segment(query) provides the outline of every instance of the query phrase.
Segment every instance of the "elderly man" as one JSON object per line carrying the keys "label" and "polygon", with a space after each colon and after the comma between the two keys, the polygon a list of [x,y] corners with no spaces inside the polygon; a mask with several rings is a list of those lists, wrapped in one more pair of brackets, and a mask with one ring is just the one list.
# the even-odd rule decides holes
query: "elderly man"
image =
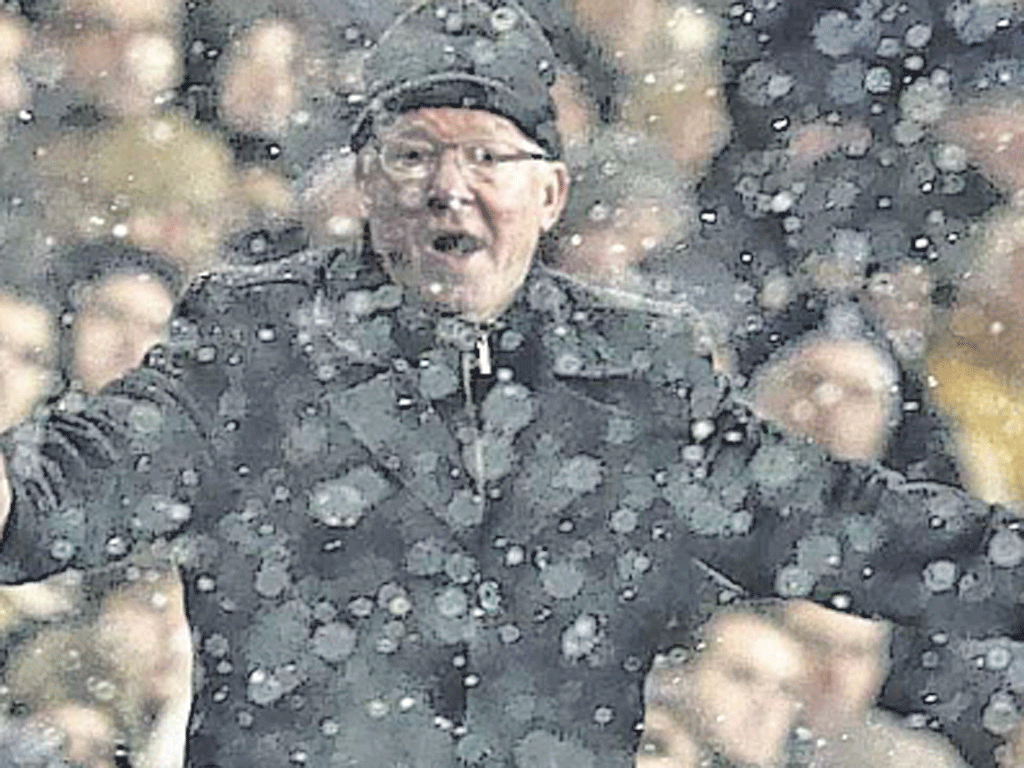
{"label": "elderly man", "polygon": [[[644,674],[664,629],[692,625],[724,588],[698,554],[755,592],[807,596],[848,609],[911,621],[942,620],[957,603],[954,574],[971,567],[993,521],[987,508],[945,487],[913,485],[873,467],[831,464],[815,450],[770,432],[730,399],[681,321],[604,306],[534,264],[539,239],[557,222],[569,189],[548,89],[555,71],[551,50],[535,22],[516,5],[498,0],[429,0],[401,16],[366,62],[369,99],[352,139],[369,237],[356,246],[204,278],[182,300],[168,343],[152,351],[143,367],[105,390],[81,413],[56,415],[4,437],[6,469],[13,501],[0,553],[3,579],[17,581],[122,559],[143,539],[170,539],[187,575],[187,603],[200,657],[189,743],[191,765],[532,766],[625,766],[633,761]],[[971,606],[974,627],[1017,632],[1013,564],[1004,560],[997,595]]]}

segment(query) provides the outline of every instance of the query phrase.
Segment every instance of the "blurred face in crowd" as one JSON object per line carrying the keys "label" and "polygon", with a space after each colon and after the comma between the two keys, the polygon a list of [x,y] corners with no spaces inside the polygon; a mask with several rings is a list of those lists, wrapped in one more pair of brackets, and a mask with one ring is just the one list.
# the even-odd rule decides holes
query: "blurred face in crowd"
{"label": "blurred face in crowd", "polygon": [[53,384],[55,348],[54,329],[50,313],[41,305],[0,292],[0,428],[5,429],[26,418],[34,406],[40,402]]}
{"label": "blurred face in crowd", "polygon": [[15,16],[0,14],[0,114],[7,115],[12,114],[27,104],[29,99],[29,89],[18,66],[21,58],[28,46],[29,34],[25,22]]}
{"label": "blurred face in crowd", "polygon": [[151,113],[157,106],[157,97],[173,88],[180,77],[182,65],[175,30],[179,3],[175,0],[148,0],[144,2],[118,3],[111,0],[65,0],[63,11],[68,17],[68,31],[58,45],[65,53],[68,74],[77,87],[94,97],[101,108],[120,116],[135,116]]}
{"label": "blurred face in crowd", "polygon": [[820,734],[838,732],[844,728],[862,723],[881,688],[888,670],[888,644],[890,631],[887,624],[842,613],[803,601],[794,601],[786,605],[786,624],[805,647],[809,661],[809,672],[806,693],[806,713],[809,725]]}
{"label": "blurred face in crowd", "polygon": [[262,20],[254,25],[240,42],[229,61],[221,94],[221,112],[227,122],[239,129],[270,134],[280,133],[287,129],[292,114],[296,109],[300,94],[296,74],[296,61],[301,43],[298,32],[289,22],[274,20]]}
{"label": "blurred face in crowd", "polygon": [[868,460],[877,457],[883,449],[888,431],[888,423],[894,378],[887,361],[873,345],[863,341],[822,339],[807,344],[783,360],[768,365],[756,376],[756,406],[760,417],[776,423],[792,433],[812,439],[838,458]]}
{"label": "blurred face in crowd", "polygon": [[512,301],[528,273],[541,233],[555,225],[565,203],[569,177],[563,163],[544,160],[542,149],[527,138],[511,121],[487,111],[449,108],[423,108],[400,115],[365,149],[357,170],[362,200],[370,225],[372,244],[393,280],[417,291],[427,301],[437,302],[473,320],[484,321],[497,317]]}
{"label": "blurred face in crowd", "polygon": [[87,392],[95,392],[140,364],[145,354],[151,347],[164,340],[175,299],[159,280],[148,274],[117,274],[84,288],[74,320],[73,360],[74,376]]}
{"label": "blurred face in crowd", "polygon": [[[99,647],[122,676],[133,681],[136,687],[148,698],[159,703],[171,697],[177,691],[183,677],[187,686],[191,659],[190,637],[184,610],[184,597],[180,581],[168,575],[163,575],[150,582],[134,584],[106,597],[97,624],[97,636]],[[130,645],[126,645],[126,638],[131,638]],[[125,654],[125,648],[130,648],[130,654]]]}
{"label": "blurred face in crowd", "polygon": [[708,642],[697,661],[693,674],[693,694],[700,725],[707,741],[729,759],[758,766],[774,766],[783,758],[788,736],[797,715],[799,687],[805,671],[803,653],[797,641],[765,620],[752,615],[726,614],[712,620],[707,632]]}
{"label": "blurred face in crowd", "polygon": [[649,705],[645,708],[643,732],[635,761],[635,768],[698,768],[700,754],[699,747],[683,719],[673,708],[660,705]]}

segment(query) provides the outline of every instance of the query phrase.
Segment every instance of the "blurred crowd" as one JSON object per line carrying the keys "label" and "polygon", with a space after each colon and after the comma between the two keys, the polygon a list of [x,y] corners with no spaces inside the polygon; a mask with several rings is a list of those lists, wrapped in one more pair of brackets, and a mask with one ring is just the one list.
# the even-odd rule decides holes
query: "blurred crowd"
{"label": "blurred crowd", "polygon": [[932,732],[904,726],[896,717],[873,706],[887,673],[890,632],[885,624],[833,611],[805,601],[739,603],[722,610],[702,628],[696,644],[675,648],[658,657],[646,683],[644,728],[636,768],[685,768],[713,765],[740,766],[811,766],[845,768],[860,766],[965,766],[953,747]]}
{"label": "blurred crowd", "polygon": [[[776,1],[633,0],[627,10],[616,0],[525,3],[551,31],[561,62],[556,96],[574,188],[565,219],[544,245],[546,263],[620,302],[693,319],[701,345],[757,413],[847,461],[882,461],[912,477],[939,477],[1015,510],[1024,499],[1024,311],[1018,280],[1024,278],[1024,143],[1015,70],[995,54],[961,72],[956,57],[1017,23],[1014,4],[978,3],[1000,9],[987,33],[930,3],[868,4],[891,31],[859,32],[847,11],[834,10],[834,28],[788,34],[773,18]],[[67,412],[133,366],[165,335],[177,294],[197,273],[228,263],[255,263],[308,247],[331,247],[363,233],[345,130],[359,104],[361,56],[405,3],[334,0],[27,0],[0,8],[0,423],[8,429],[40,407]],[[658,659],[648,679],[639,768],[706,766],[956,766],[961,758],[938,733],[874,707],[889,664],[889,626],[803,603],[737,603]],[[191,691],[192,647],[172,551],[155,551],[109,573],[76,573],[0,591],[2,749],[41,766],[58,753],[75,766],[180,767]],[[999,727],[1002,766],[1024,766],[1024,737],[1014,717]],[[871,68],[843,56],[869,43]]]}

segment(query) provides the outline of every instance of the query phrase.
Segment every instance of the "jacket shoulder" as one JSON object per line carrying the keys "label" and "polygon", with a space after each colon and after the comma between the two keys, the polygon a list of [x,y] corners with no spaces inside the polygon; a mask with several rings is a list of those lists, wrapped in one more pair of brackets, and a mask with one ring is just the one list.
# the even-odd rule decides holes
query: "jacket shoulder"
{"label": "jacket shoulder", "polygon": [[[578,339],[584,359],[607,360],[627,354],[630,361],[651,363],[650,357],[660,358],[672,368],[706,366],[717,375],[728,372],[728,351],[723,340],[703,314],[681,298],[657,298],[641,293],[593,284],[555,272],[541,272],[533,284],[530,305],[541,308],[548,320],[562,326],[559,337]],[[619,364],[629,367],[635,363],[622,359]],[[565,333],[567,327],[577,333]]]}
{"label": "jacket shoulder", "polygon": [[315,288],[322,280],[325,267],[335,255],[336,251],[307,250],[279,259],[254,265],[233,266],[228,268],[206,272],[199,275],[190,287],[190,292],[199,291],[212,291],[239,292],[261,287],[297,285]]}
{"label": "jacket shoulder", "polygon": [[348,262],[352,257],[345,248],[324,250],[307,250],[278,259],[254,265],[235,266],[202,273],[195,278],[185,292],[178,307],[178,316],[185,318],[212,314],[222,315],[254,301],[265,307],[282,307],[312,296],[324,287],[331,265],[338,261]]}

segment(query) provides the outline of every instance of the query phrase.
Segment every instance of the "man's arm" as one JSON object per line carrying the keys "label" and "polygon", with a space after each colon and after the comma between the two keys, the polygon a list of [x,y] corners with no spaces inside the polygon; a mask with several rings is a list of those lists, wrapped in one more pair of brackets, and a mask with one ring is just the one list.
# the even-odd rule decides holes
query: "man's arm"
{"label": "man's arm", "polygon": [[179,305],[168,343],[151,351],[144,365],[85,401],[80,411],[57,408],[0,436],[0,510],[4,534],[0,543],[0,582],[15,583],[39,579],[69,567],[96,567],[121,559],[140,543],[171,536],[193,521],[193,509],[206,483],[214,477],[208,434],[220,393],[225,386],[221,370],[208,359],[211,338],[217,338],[231,320],[223,311],[228,291],[211,278],[195,285]]}
{"label": "man's arm", "polygon": [[702,510],[705,520],[715,507],[729,524],[714,528],[697,519],[688,525],[697,555],[756,594],[802,597],[865,616],[880,616],[904,624],[937,626],[954,622],[975,632],[1018,635],[1024,623],[1024,616],[1016,599],[1024,574],[1024,543],[1015,520],[954,487],[939,483],[912,481],[877,464],[843,462],[830,459],[813,444],[785,436],[733,404],[719,414],[716,433],[706,442],[701,467],[681,467],[679,471],[706,477],[669,484],[667,495],[686,525],[689,521],[686,505]]}
{"label": "man's arm", "polygon": [[[689,540],[703,559],[754,594],[809,598],[825,606],[865,616],[891,619],[895,624],[891,672],[881,703],[940,729],[977,768],[991,766],[1002,717],[1012,723],[1017,711],[999,698],[1021,689],[1016,653],[1023,625],[1024,545],[1020,520],[1004,509],[993,508],[957,488],[934,482],[912,481],[877,464],[841,462],[826,457],[816,446],[784,436],[737,407],[724,410],[718,420],[719,434],[706,442],[706,464],[698,469],[700,492],[668,487],[668,496],[691,502],[690,509],[703,509],[698,517],[677,502],[675,513],[691,523]],[[722,526],[709,526],[710,509],[717,509]]]}

